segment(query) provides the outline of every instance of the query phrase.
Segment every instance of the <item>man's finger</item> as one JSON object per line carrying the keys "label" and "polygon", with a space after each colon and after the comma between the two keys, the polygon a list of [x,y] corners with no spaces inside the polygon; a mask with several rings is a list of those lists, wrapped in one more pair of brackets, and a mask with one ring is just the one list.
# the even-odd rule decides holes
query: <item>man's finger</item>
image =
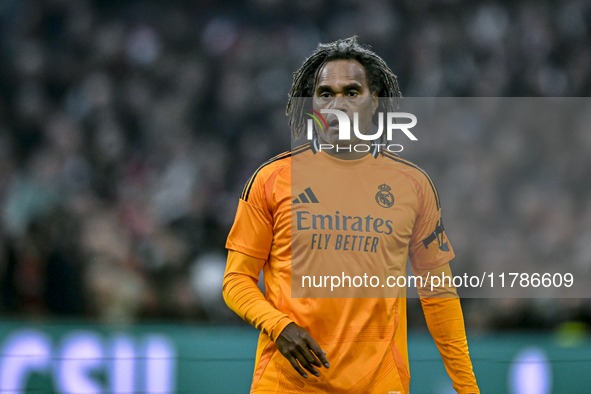
{"label": "man's finger", "polygon": [[317,359],[315,355],[311,350],[307,342],[303,342],[305,343],[302,345],[298,345],[295,349],[299,350],[306,359],[309,364],[314,365],[320,367],[322,367],[322,363]]}
{"label": "man's finger", "polygon": [[296,353],[295,356],[297,360],[298,360],[302,367],[306,369],[314,375],[318,377],[320,376],[320,374],[313,366],[309,364],[304,355],[296,349]]}
{"label": "man's finger", "polygon": [[308,355],[307,359],[310,364],[318,367],[322,367],[323,365],[322,363],[312,351],[311,349],[307,349],[309,350],[305,353]]}
{"label": "man's finger", "polygon": [[322,350],[320,346],[316,343],[314,339],[310,337],[310,338],[307,339],[308,344],[313,353],[317,356],[320,361],[325,368],[330,368],[330,364],[326,356],[326,352]]}
{"label": "man's finger", "polygon": [[308,377],[307,373],[304,370],[300,365],[293,355],[289,355],[289,357],[286,357],[287,359],[295,370],[303,377],[307,379]]}

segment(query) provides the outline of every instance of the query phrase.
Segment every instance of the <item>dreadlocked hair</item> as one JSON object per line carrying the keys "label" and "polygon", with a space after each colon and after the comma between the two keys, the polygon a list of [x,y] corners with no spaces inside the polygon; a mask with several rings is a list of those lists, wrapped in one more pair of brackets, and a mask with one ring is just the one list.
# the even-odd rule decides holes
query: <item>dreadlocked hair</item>
{"label": "dreadlocked hair", "polygon": [[[381,57],[371,51],[369,46],[359,44],[355,36],[325,44],[319,44],[317,48],[294,75],[294,80],[289,95],[286,113],[289,117],[289,123],[291,127],[293,140],[297,140],[305,130],[305,120],[303,114],[303,108],[310,105],[318,73],[323,65],[330,61],[352,59],[356,60],[364,67],[369,87],[372,94],[378,91],[378,97],[385,97],[396,98],[396,107],[399,103],[398,99],[402,97],[397,78]],[[386,112],[394,112],[394,106],[392,100],[381,100],[382,110]]]}

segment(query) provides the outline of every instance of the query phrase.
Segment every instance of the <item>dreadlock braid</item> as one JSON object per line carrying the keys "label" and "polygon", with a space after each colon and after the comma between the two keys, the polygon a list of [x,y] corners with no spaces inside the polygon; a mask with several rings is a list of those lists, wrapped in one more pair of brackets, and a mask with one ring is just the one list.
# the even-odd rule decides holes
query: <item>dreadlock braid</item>
{"label": "dreadlock braid", "polygon": [[[310,103],[318,73],[324,64],[330,61],[352,59],[357,60],[364,67],[371,93],[378,92],[378,97],[387,97],[396,98],[396,104],[398,108],[398,99],[403,96],[400,91],[397,79],[385,62],[366,45],[360,45],[355,36],[348,38],[325,44],[319,44],[317,48],[294,75],[294,80],[289,95],[286,113],[289,117],[293,139],[297,140],[305,129],[305,122],[303,114],[303,107],[310,106]],[[395,111],[392,100],[386,100],[383,109],[387,112]]]}

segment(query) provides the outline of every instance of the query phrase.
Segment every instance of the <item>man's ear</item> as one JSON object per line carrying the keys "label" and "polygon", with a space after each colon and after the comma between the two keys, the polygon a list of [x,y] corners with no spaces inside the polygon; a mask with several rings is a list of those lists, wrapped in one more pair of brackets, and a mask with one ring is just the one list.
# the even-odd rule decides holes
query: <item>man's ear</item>
{"label": "man's ear", "polygon": [[374,92],[372,95],[372,115],[374,115],[377,108],[379,104],[378,97],[378,92]]}

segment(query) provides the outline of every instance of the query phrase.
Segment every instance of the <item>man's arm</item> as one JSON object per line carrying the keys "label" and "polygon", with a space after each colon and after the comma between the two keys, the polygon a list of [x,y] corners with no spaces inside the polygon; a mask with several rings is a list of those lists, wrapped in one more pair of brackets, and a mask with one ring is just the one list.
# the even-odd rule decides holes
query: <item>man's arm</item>
{"label": "man's arm", "polygon": [[257,286],[259,274],[265,262],[263,260],[252,257],[236,251],[229,250],[227,264],[223,284],[223,293],[224,299],[227,305],[244,320],[259,330],[263,331],[275,341],[283,329],[292,321],[286,314],[282,313],[273,307],[265,298]]}
{"label": "man's arm", "polygon": [[455,287],[434,287],[432,292],[430,281],[426,280],[428,272],[430,278],[443,275],[453,277],[448,263],[439,267],[428,270],[413,269],[413,274],[424,278],[423,286],[418,289],[428,328],[438,348],[448,374],[452,380],[454,389],[460,394],[480,394],[475,378],[469,354],[461,305]]}
{"label": "man's arm", "polygon": [[324,352],[305,329],[297,325],[285,314],[274,308],[265,298],[257,286],[259,274],[264,265],[265,261],[233,250],[229,250],[225,276],[223,284],[223,292],[224,300],[231,309],[247,322],[271,337],[278,349],[288,360],[291,364],[304,378],[308,377],[303,367],[316,376],[320,375],[313,365],[320,367],[324,365],[327,369],[329,365]]}

